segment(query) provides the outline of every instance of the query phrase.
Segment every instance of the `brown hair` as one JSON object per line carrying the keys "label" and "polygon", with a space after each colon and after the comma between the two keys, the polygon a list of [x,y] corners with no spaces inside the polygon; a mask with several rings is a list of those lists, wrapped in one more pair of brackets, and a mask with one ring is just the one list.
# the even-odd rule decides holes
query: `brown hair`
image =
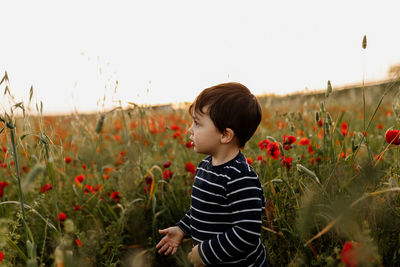
{"label": "brown hair", "polygon": [[[257,99],[250,91],[247,87],[239,83],[231,82],[217,85],[203,90],[189,107],[189,112],[192,117],[194,107],[194,112],[198,112],[209,115],[217,129],[222,133],[228,128],[232,129],[238,141],[239,147],[244,147],[245,143],[249,140],[256,130],[261,120],[261,108]],[[208,105],[208,110],[204,110],[202,109]]]}

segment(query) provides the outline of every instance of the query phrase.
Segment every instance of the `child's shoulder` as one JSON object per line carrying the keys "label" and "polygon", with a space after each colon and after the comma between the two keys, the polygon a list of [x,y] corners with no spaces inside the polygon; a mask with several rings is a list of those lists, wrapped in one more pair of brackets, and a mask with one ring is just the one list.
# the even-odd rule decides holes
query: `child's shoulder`
{"label": "child's shoulder", "polygon": [[225,170],[231,174],[231,176],[238,178],[240,177],[247,176],[257,176],[254,170],[251,165],[249,165],[247,161],[245,156],[244,156],[241,151],[236,158],[231,161],[225,166],[224,167]]}

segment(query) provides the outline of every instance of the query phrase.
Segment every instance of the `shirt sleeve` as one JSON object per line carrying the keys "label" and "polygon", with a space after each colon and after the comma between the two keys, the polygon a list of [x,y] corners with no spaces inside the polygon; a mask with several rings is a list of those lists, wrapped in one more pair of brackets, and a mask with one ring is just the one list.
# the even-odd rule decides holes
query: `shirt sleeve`
{"label": "shirt sleeve", "polygon": [[263,205],[263,193],[261,185],[257,175],[253,172],[247,176],[241,177],[232,181],[227,183],[227,196],[228,200],[231,205],[232,227],[227,229],[224,233],[216,235],[213,239],[203,241],[199,245],[199,253],[203,262],[210,265],[220,262],[226,263],[247,257],[251,252],[255,251],[259,243],[262,222],[261,217]]}
{"label": "shirt sleeve", "polygon": [[191,218],[190,209],[185,215],[177,224],[177,225],[185,234],[186,235],[191,236],[191,232],[190,223]]}

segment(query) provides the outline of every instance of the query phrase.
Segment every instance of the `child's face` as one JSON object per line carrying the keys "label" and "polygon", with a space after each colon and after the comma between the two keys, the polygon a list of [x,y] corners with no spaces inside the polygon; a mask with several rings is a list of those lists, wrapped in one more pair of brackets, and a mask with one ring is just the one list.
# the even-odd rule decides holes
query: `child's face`
{"label": "child's face", "polygon": [[[217,152],[220,145],[221,135],[222,135],[216,127],[208,114],[196,113],[193,108],[193,112],[192,116],[193,122],[189,130],[190,134],[191,134],[190,138],[193,143],[195,152],[204,154],[213,155]],[[208,109],[208,107],[204,107],[203,110],[204,111]]]}

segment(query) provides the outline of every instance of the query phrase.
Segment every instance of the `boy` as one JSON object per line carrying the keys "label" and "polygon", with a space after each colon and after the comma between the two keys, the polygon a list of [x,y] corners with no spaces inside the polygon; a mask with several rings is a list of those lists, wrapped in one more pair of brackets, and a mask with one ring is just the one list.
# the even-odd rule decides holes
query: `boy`
{"label": "boy", "polygon": [[261,223],[261,216],[265,201],[262,188],[258,178],[252,167],[248,165],[245,157],[240,150],[254,133],[261,120],[261,109],[257,99],[245,86],[239,83],[224,83],[203,90],[190,107],[189,112],[194,120],[189,130],[195,152],[209,155],[198,165],[193,186],[190,209],[176,226],[158,231],[165,235],[156,246],[160,254],[175,254],[185,235],[192,238],[194,247],[188,255],[189,260],[196,266],[213,266],[217,265],[232,266],[267,266],[266,259],[266,250],[260,239]]}

